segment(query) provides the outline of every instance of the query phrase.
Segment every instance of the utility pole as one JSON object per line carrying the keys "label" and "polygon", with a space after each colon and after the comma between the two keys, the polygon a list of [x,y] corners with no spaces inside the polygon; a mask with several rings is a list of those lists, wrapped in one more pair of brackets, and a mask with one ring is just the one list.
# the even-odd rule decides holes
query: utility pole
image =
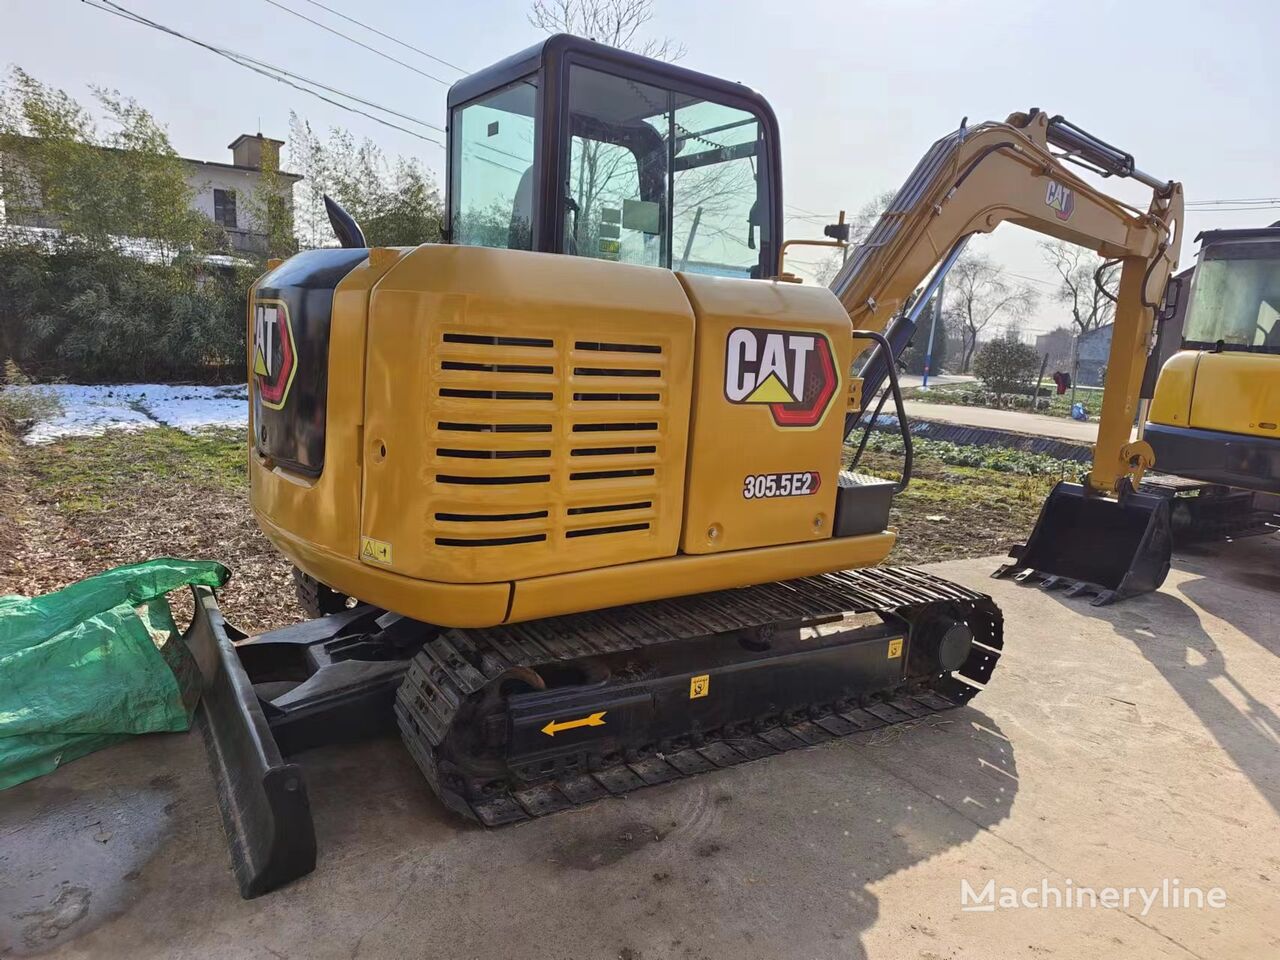
{"label": "utility pole", "polygon": [[930,332],[927,344],[923,368],[923,376],[921,389],[928,389],[929,379],[935,335],[941,319],[942,305],[945,288],[945,277],[939,283],[937,291],[935,295],[932,315]]}
{"label": "utility pole", "polygon": [[1033,413],[1038,411],[1038,398],[1043,382],[1049,356],[1047,352],[1042,357],[1042,361],[1033,398],[1033,401],[1031,409]]}
{"label": "utility pole", "polygon": [[1076,398],[1076,389],[1078,377],[1079,347],[1079,333],[1077,332],[1073,335],[1072,344],[1070,369],[1071,381],[1070,406],[1074,409]]}

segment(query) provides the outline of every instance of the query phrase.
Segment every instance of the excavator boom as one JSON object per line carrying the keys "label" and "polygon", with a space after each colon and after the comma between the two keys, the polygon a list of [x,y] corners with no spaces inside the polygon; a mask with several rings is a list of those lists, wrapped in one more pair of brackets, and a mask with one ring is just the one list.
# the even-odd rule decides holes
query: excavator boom
{"label": "excavator boom", "polygon": [[[1007,222],[1090,249],[1122,267],[1099,432],[1090,471],[1081,484],[1061,483],[1049,498],[1030,540],[999,573],[1036,572],[1052,586],[1071,585],[1096,593],[1100,602],[1157,588],[1167,571],[1169,551],[1167,507],[1159,499],[1134,493],[1154,458],[1149,444],[1130,439],[1147,357],[1153,342],[1155,314],[1166,283],[1177,263],[1183,210],[1182,186],[1138,171],[1131,156],[1058,117],[1035,110],[971,128],[964,126],[937,141],[922,159],[865,240],[830,284],[858,329],[880,331],[908,312],[913,296],[932,271],[935,278],[922,296],[926,296],[972,235],[990,232]],[[1068,159],[1108,177],[1131,177],[1151,187],[1153,195],[1145,212],[1107,195],[1065,165]]]}

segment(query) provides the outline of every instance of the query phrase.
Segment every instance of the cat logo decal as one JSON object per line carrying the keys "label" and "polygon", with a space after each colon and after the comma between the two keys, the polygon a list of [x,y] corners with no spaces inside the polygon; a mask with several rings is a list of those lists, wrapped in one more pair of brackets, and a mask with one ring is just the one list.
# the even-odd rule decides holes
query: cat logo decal
{"label": "cat logo decal", "polygon": [[822,422],[840,383],[831,345],[824,333],[740,327],[732,330],[727,339],[725,370],[725,396],[730,403],[767,405],[777,426],[784,428],[813,428]]}
{"label": "cat logo decal", "polygon": [[276,410],[283,408],[296,372],[297,353],[287,305],[281,300],[260,300],[255,302],[253,332],[253,360],[252,373],[258,395],[264,406]]}
{"label": "cat logo decal", "polygon": [[1051,179],[1048,184],[1046,195],[1046,204],[1054,210],[1058,218],[1064,221],[1070,219],[1074,210],[1076,197],[1073,190]]}

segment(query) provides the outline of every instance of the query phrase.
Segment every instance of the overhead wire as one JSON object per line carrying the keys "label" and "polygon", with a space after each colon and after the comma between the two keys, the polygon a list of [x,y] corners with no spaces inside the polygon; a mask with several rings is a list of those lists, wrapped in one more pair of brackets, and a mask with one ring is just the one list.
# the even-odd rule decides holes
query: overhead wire
{"label": "overhead wire", "polygon": [[143,16],[111,0],[80,0],[95,9],[173,36],[209,51],[235,64],[344,110],[364,117],[382,125],[443,148],[444,144],[438,140],[317,92],[322,90],[379,111],[443,133],[442,127],[357,96],[230,49],[217,46]]}
{"label": "overhead wire", "polygon": [[1191,200],[1185,202],[1184,206],[1198,206],[1255,203],[1280,204],[1280,197],[1255,197],[1251,198],[1234,198],[1203,200]]}
{"label": "overhead wire", "polygon": [[306,0],[304,1],[346,21],[356,25],[396,44],[446,66],[465,74],[471,72],[466,69],[383,31],[316,0]]}
{"label": "overhead wire", "polygon": [[450,82],[429,73],[374,47],[287,6],[275,0],[263,0],[268,4],[316,26],[332,34],[348,41],[372,53],[435,82],[448,86]]}

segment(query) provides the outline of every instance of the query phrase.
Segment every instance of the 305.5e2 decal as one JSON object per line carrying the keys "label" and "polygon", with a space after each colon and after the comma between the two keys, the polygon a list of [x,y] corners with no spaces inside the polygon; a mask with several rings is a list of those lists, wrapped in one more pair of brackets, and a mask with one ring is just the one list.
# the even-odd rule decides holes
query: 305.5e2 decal
{"label": "305.5e2 decal", "polygon": [[821,475],[816,471],[801,471],[797,472],[749,475],[744,479],[743,495],[744,499],[760,499],[811,495],[817,492],[821,485]]}

